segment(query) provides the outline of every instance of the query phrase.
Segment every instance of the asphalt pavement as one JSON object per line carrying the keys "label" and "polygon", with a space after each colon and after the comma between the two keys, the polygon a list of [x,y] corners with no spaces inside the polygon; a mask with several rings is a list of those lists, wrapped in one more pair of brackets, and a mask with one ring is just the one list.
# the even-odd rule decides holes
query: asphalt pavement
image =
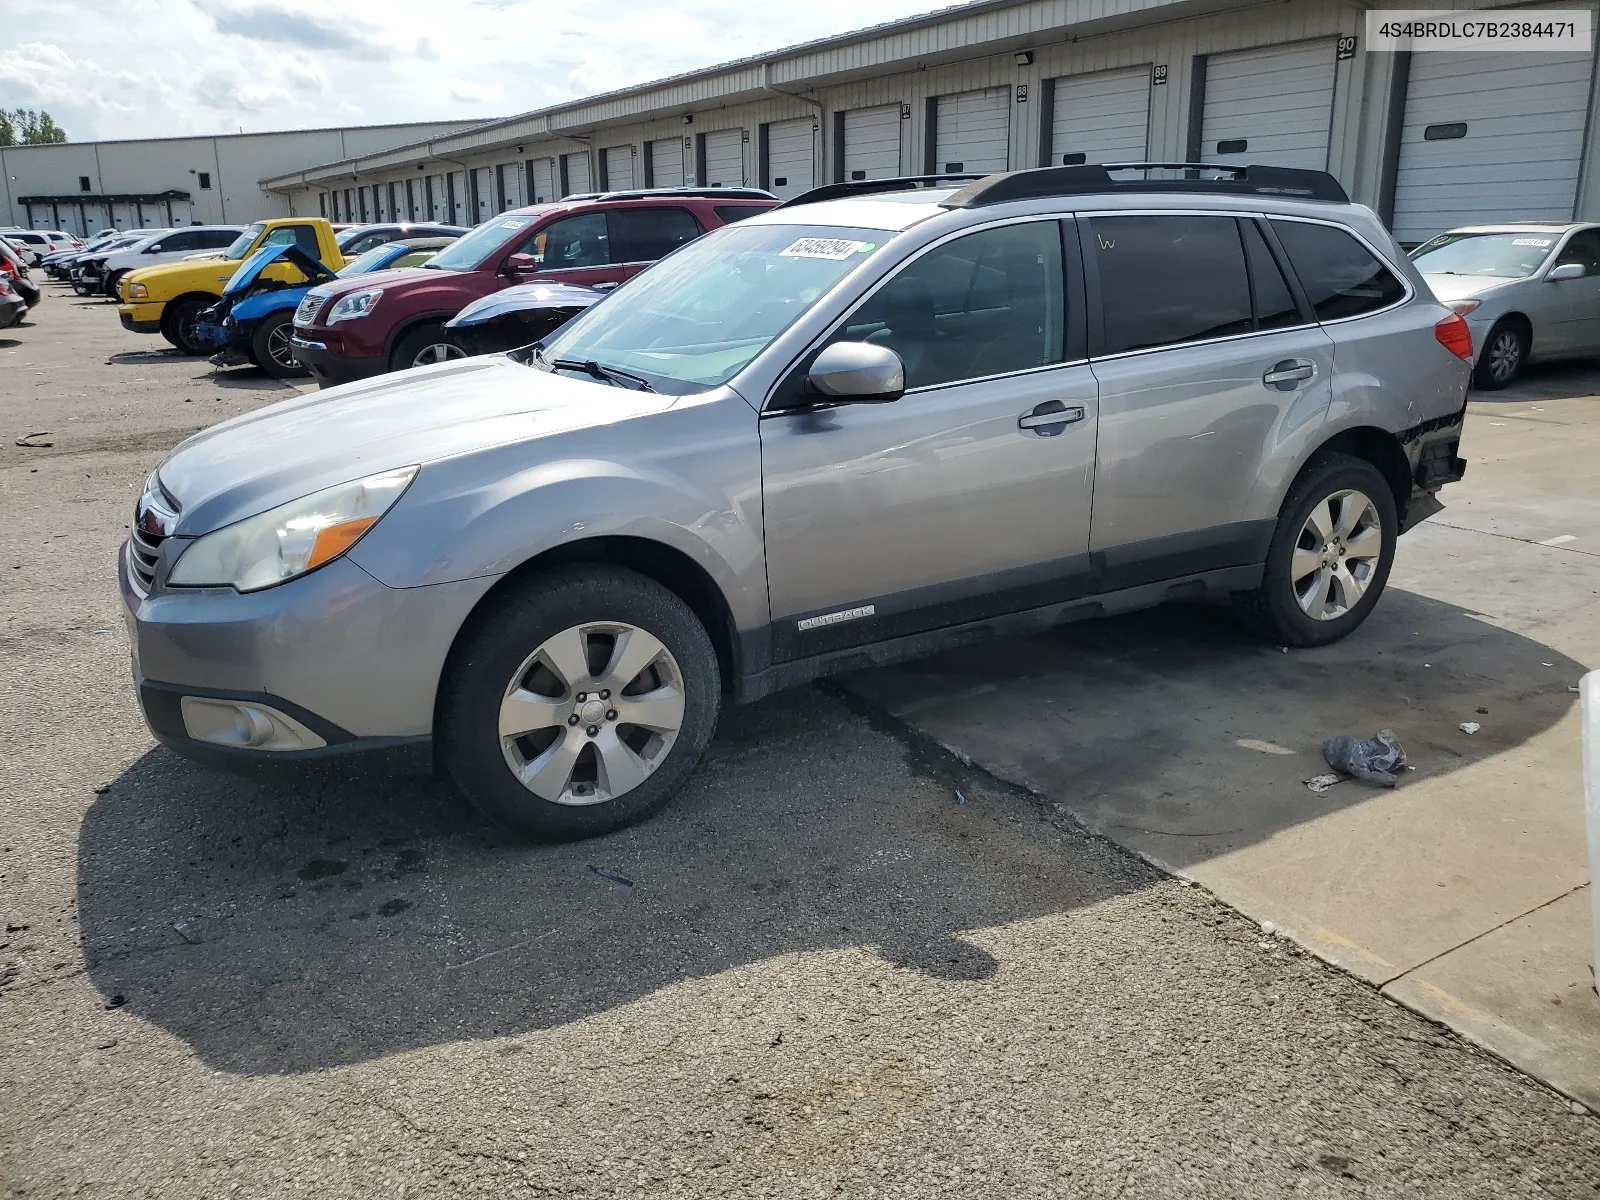
{"label": "asphalt pavement", "polygon": [[450,787],[409,758],[242,779],[194,766],[152,745],[131,695],[113,559],[144,475],[186,432],[289,393],[250,371],[223,376],[117,327],[114,309],[51,286],[28,326],[0,333],[0,579],[0,919],[0,1185],[7,1196],[247,1197],[1217,1196],[1593,1197],[1600,1189],[1600,1122],[1529,1078],[1082,828],[1064,807],[970,767],[866,702],[822,684],[727,713],[704,768],[678,801],[650,823],[586,844],[542,848],[510,840],[466,809]]}

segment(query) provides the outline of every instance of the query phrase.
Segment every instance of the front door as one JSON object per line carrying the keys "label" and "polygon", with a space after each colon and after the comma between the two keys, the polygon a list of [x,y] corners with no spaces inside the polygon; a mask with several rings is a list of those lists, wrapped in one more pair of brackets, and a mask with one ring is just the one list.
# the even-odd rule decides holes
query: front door
{"label": "front door", "polygon": [[1600,230],[1580,230],[1572,236],[1556,255],[1552,266],[1570,263],[1581,265],[1585,272],[1583,277],[1544,283],[1543,289],[1548,299],[1542,304],[1551,319],[1547,322],[1535,321],[1533,335],[1533,353],[1543,356],[1556,354],[1579,355],[1600,352]]}
{"label": "front door", "polygon": [[606,212],[590,211],[560,218],[540,228],[518,248],[522,252],[532,255],[539,265],[536,278],[542,281],[561,282],[593,287],[605,283],[620,283],[625,277],[625,267],[614,259]]}
{"label": "front door", "polygon": [[923,252],[860,304],[828,340],[876,342],[894,349],[906,364],[907,392],[896,402],[767,410],[761,422],[765,524],[774,657],[780,661],[1073,599],[1085,591],[1097,410],[1096,381],[1083,359],[1075,229],[1056,220],[1030,220],[963,235]]}
{"label": "front door", "polygon": [[1274,447],[1310,422],[1322,423],[1331,397],[1332,341],[1297,299],[1256,221],[1219,215],[1142,214],[1091,216],[1081,221],[1092,290],[1101,300],[1092,310],[1091,349],[1100,390],[1101,414],[1091,539],[1099,590],[1107,591],[1264,559],[1272,521],[1245,521],[1246,509]]}

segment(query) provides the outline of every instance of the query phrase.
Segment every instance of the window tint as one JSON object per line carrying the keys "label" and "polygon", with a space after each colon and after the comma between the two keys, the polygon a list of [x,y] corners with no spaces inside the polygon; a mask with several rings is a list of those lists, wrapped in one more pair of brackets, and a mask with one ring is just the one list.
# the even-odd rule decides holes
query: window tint
{"label": "window tint", "polygon": [[1250,271],[1257,328],[1266,330],[1290,327],[1301,323],[1299,311],[1283,275],[1255,221],[1243,220],[1240,224]]}
{"label": "window tint", "polygon": [[1404,296],[1404,284],[1351,235],[1331,226],[1276,219],[1272,224],[1319,320],[1329,320],[1362,314],[1393,304]]}
{"label": "window tint", "polygon": [[767,210],[766,206],[753,205],[725,205],[715,206],[714,210],[719,218],[725,223],[733,223]]}
{"label": "window tint", "polygon": [[1016,371],[1062,361],[1065,324],[1061,241],[1058,222],[1041,221],[987,230],[956,239],[915,259],[866,301],[830,341],[863,341],[892,347],[904,360],[908,389]]}
{"label": "window tint", "polygon": [[604,266],[611,262],[606,214],[592,212],[562,218],[540,229],[521,248],[522,252],[531,254],[544,270],[553,270]]}
{"label": "window tint", "polygon": [[1585,275],[1600,275],[1600,231],[1592,230],[1583,230],[1574,235],[1560,253],[1557,264],[1577,263],[1585,267]]}
{"label": "window tint", "polygon": [[1172,216],[1095,217],[1088,220],[1088,244],[1096,257],[1104,323],[1104,353],[1116,353],[1247,332],[1253,328],[1250,290],[1243,247],[1236,223],[1232,217]]}
{"label": "window tint", "polygon": [[214,249],[223,248],[231,244],[238,235],[232,230],[204,230],[197,234],[198,240],[197,244],[199,249]]}
{"label": "window tint", "polygon": [[197,235],[189,232],[177,232],[163,237],[152,249],[165,253],[174,252],[190,252],[202,249]]}
{"label": "window tint", "polygon": [[667,207],[611,210],[607,215],[612,243],[616,249],[614,259],[619,262],[653,262],[700,235],[701,229],[690,211],[681,207]]}

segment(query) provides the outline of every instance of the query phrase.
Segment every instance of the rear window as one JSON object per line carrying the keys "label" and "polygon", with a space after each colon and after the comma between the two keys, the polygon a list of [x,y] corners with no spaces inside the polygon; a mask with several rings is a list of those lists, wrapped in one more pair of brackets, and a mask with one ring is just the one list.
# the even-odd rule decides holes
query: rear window
{"label": "rear window", "polygon": [[1325,321],[1355,316],[1385,308],[1401,300],[1405,294],[1404,284],[1352,235],[1336,227],[1300,221],[1275,220],[1271,223],[1319,320]]}

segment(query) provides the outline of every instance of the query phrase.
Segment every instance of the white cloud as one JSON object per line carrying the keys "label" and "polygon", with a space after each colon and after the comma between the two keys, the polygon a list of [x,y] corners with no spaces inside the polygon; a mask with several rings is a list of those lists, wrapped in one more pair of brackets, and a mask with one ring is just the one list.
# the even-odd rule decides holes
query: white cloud
{"label": "white cloud", "polygon": [[348,0],[335,8],[308,0],[35,0],[6,14],[7,51],[0,55],[0,99],[8,106],[47,107],[74,140],[256,130],[509,115],[928,10],[934,0],[815,0],[804,6],[749,5],[745,0],[574,0],[558,5],[508,0]]}

